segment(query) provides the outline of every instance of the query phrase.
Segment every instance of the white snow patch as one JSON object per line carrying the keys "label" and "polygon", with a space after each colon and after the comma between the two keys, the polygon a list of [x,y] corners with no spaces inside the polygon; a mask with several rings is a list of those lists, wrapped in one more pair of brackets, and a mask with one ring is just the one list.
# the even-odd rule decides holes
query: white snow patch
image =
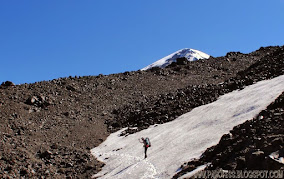
{"label": "white snow patch", "polygon": [[176,59],[179,58],[184,57],[188,59],[188,61],[194,61],[202,59],[207,59],[211,56],[203,52],[196,50],[188,48],[186,48],[177,51],[155,62],[141,69],[142,70],[147,70],[154,67],[158,67],[163,68],[171,64],[172,62],[176,62]]}
{"label": "white snow patch", "polygon": [[277,151],[272,153],[269,155],[270,158],[282,164],[284,164],[284,158],[282,155],[281,157],[279,153],[281,152]]}
{"label": "white snow patch", "polygon": [[[99,146],[90,151],[93,155],[106,164],[102,169],[95,177],[101,176],[101,178],[169,178],[173,176],[184,162],[188,162],[194,158],[199,158],[206,149],[218,143],[223,134],[228,133],[235,126],[253,118],[263,110],[279,96],[284,90],[284,75],[273,79],[262,81],[247,87],[242,90],[238,90],[222,96],[216,101],[212,103],[195,108],[190,112],[185,114],[170,122],[163,124],[149,127],[148,129],[124,137],[119,135],[124,129],[112,134]],[[149,137],[153,146],[148,149],[148,158],[143,160],[144,152],[143,145],[137,140],[142,137]]]}
{"label": "white snow patch", "polygon": [[179,178],[183,179],[188,178],[189,178],[201,171],[205,169],[209,164],[205,164],[200,166],[199,166],[194,170],[186,174]]}

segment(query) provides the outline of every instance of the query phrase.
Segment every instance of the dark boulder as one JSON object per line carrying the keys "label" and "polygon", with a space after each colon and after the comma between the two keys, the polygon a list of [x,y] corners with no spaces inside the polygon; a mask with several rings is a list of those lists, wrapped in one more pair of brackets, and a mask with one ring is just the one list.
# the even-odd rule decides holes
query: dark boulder
{"label": "dark boulder", "polygon": [[177,65],[184,65],[188,64],[188,61],[186,57],[180,57],[182,58],[177,58],[176,61]]}
{"label": "dark boulder", "polygon": [[6,81],[1,84],[1,86],[5,87],[14,86],[16,85],[12,82],[10,81]]}

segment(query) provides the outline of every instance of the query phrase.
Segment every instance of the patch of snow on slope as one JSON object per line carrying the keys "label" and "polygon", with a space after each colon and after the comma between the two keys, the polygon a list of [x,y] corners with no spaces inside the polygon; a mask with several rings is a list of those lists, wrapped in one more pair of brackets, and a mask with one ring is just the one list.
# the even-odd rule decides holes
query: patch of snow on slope
{"label": "patch of snow on slope", "polygon": [[158,67],[163,68],[169,65],[173,62],[176,62],[176,59],[179,58],[184,57],[188,59],[188,61],[194,61],[202,59],[207,59],[211,56],[203,52],[196,50],[188,48],[186,48],[175,52],[157,61],[148,66],[141,69],[142,70],[147,70],[154,67]]}
{"label": "patch of snow on slope", "polygon": [[270,158],[282,164],[284,164],[284,157],[280,155],[280,151],[278,151],[271,153],[269,156]]}
{"label": "patch of snow on slope", "polygon": [[[149,127],[148,129],[126,136],[119,135],[124,129],[112,134],[99,146],[90,151],[93,155],[106,164],[99,173],[94,176],[102,178],[169,178],[173,176],[184,162],[188,162],[194,158],[199,158],[206,149],[218,143],[223,134],[228,133],[235,126],[253,118],[263,110],[279,96],[284,90],[284,75],[273,79],[262,81],[247,87],[242,90],[238,90],[222,96],[216,101],[212,103],[195,108],[190,112],[185,114],[170,122],[163,124]],[[143,145],[137,140],[142,137],[149,137],[151,141],[152,145],[148,150],[148,158],[143,160],[144,152]]]}
{"label": "patch of snow on slope", "polygon": [[190,172],[186,174],[181,177],[182,179],[186,178],[190,178],[199,172],[204,170],[208,165],[209,164],[205,164],[205,165],[198,166],[197,168]]}

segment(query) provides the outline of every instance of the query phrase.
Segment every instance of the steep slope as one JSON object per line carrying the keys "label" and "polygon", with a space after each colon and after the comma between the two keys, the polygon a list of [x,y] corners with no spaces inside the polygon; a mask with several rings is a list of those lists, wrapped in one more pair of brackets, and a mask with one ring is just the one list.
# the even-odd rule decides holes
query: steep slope
{"label": "steep slope", "polygon": [[[272,102],[284,91],[284,75],[272,79],[256,83],[241,90],[232,92],[222,96],[215,102],[195,108],[190,112],[183,115],[171,122],[160,125],[155,125],[134,134],[126,136],[119,135],[123,130],[117,132],[112,134],[99,146],[91,150],[96,157],[106,164],[101,172],[96,175],[105,178],[170,178],[178,171],[181,164],[189,160],[200,156],[205,149],[215,144],[217,144],[222,135],[230,131],[235,126],[253,118],[269,105]],[[150,137],[152,146],[148,151],[148,158],[143,161],[143,148],[138,139],[142,137]]]}
{"label": "steep slope", "polygon": [[[275,58],[275,53],[283,51],[283,47],[266,47],[249,54],[229,53],[224,57],[212,58],[208,60],[200,60],[193,62],[187,62],[180,65],[174,63],[166,68],[109,75],[63,78],[31,84],[15,85],[11,83],[3,83],[0,88],[0,178],[37,177],[50,177],[54,178],[71,177],[89,177],[100,170],[103,165],[95,160],[90,154],[90,149],[95,147],[104,141],[111,131],[115,131],[125,127],[134,125],[136,123],[128,124],[127,114],[117,122],[116,117],[123,113],[122,110],[138,113],[148,106],[155,105],[150,111],[157,110],[157,114],[165,115],[165,111],[178,111],[175,113],[171,113],[169,118],[180,115],[197,106],[208,103],[208,101],[198,97],[204,95],[202,91],[194,93],[197,98],[189,109],[179,107],[181,103],[176,106],[168,101],[182,100],[183,89],[197,90],[201,87],[212,86],[229,81],[231,90],[240,88],[245,85],[250,84],[261,79],[269,79],[276,74],[274,69],[278,70],[277,65],[282,69],[283,65],[276,62],[270,65],[266,62]],[[251,66],[257,62],[260,67],[251,68],[249,72],[255,73],[256,78],[246,78],[247,74],[242,76],[239,72],[247,70]],[[221,90],[220,95],[229,92],[229,90]],[[156,104],[157,100],[162,103]],[[144,123],[145,127],[150,125]]]}
{"label": "steep slope", "polygon": [[[283,46],[273,52],[267,52],[265,56],[249,67],[242,71],[239,71],[236,76],[218,84],[207,83],[203,85],[190,85],[185,88],[178,89],[177,91],[162,95],[158,98],[154,98],[146,102],[144,102],[134,105],[127,105],[120,109],[114,111],[116,120],[109,123],[109,128],[114,131],[123,127],[138,127],[139,130],[146,128],[150,125],[159,124],[170,121],[196,107],[215,101],[219,96],[237,89],[241,89],[246,86],[265,79],[269,79],[284,74],[284,67],[283,63],[284,53]],[[182,66],[176,66],[170,67],[173,69],[179,68],[181,73],[184,68],[198,64],[199,62]],[[227,61],[230,58],[225,58],[226,62],[221,65],[223,69],[227,68],[226,64],[233,64]],[[261,51],[256,51],[250,55],[255,57]],[[226,55],[234,59],[234,54],[230,53]],[[126,132],[132,133],[138,130],[127,130]],[[160,69],[159,73],[164,73],[162,72],[168,69]],[[221,59],[213,62],[225,61]],[[212,59],[205,62],[211,62],[214,60]]]}
{"label": "steep slope", "polygon": [[[228,133],[222,136],[218,144],[207,149],[202,155],[200,159],[197,159],[184,163],[180,172],[173,177],[177,178],[182,176],[205,164],[211,164],[205,169],[208,170],[265,170],[284,170],[284,165],[278,162],[272,159],[271,154],[276,153],[281,157],[284,157],[283,149],[284,147],[283,136],[284,132],[282,127],[284,123],[284,91],[277,99],[257,116],[253,120],[247,121],[244,123],[236,126]],[[204,173],[198,173],[194,175],[202,176]]]}
{"label": "steep slope", "polygon": [[188,48],[186,48],[177,51],[155,62],[141,69],[142,70],[147,70],[155,67],[164,68],[174,62],[179,58],[185,58],[189,61],[194,61],[202,59],[207,59],[211,56],[203,52],[196,50]]}

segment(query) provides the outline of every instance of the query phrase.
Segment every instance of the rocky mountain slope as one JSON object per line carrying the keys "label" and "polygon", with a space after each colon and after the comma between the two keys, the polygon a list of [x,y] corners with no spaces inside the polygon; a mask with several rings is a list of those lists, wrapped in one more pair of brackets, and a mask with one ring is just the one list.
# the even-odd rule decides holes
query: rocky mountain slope
{"label": "rocky mountain slope", "polygon": [[[51,177],[55,178],[70,177],[88,177],[98,172],[103,164],[98,162],[90,153],[90,149],[100,144],[111,132],[116,131],[124,127],[136,127],[140,130],[154,123],[163,123],[169,121],[193,108],[216,100],[218,96],[261,80],[270,78],[284,74],[284,46],[280,47],[270,47],[262,48],[249,54],[244,54],[237,52],[232,52],[223,57],[213,58],[191,62],[181,59],[164,69],[155,68],[145,71],[128,72],[106,76],[102,75],[96,76],[74,77],[63,78],[31,84],[15,85],[9,82],[1,84],[0,91],[0,134],[1,138],[0,157],[0,177],[4,178],[25,176],[26,177]],[[213,160],[209,156],[205,161]],[[216,163],[215,167],[223,167]],[[129,133],[136,132],[129,129]],[[188,167],[184,166],[186,172]]]}
{"label": "rocky mountain slope", "polygon": [[186,163],[182,166],[182,170],[173,178],[177,178],[182,175],[195,169],[200,165],[211,163],[206,169],[211,170],[221,169],[226,170],[284,170],[284,165],[274,160],[269,156],[274,152],[278,152],[280,156],[284,156],[283,150],[284,146],[283,136],[284,132],[282,127],[284,123],[284,91],[276,100],[275,102],[268,106],[266,110],[264,110],[255,118],[240,125],[234,127],[229,134],[225,134],[220,140],[218,145],[208,148],[204,153],[201,158]]}

